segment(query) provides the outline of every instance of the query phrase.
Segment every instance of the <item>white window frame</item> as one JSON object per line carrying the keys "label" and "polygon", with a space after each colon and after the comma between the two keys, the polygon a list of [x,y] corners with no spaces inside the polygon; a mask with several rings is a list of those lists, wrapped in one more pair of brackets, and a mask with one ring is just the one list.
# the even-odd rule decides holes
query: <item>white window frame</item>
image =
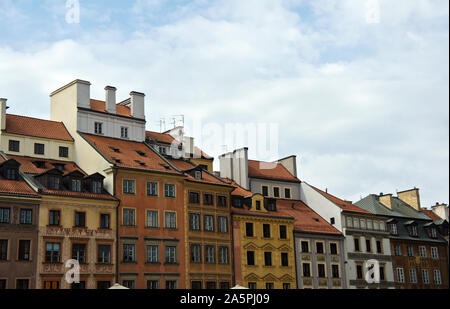
{"label": "white window frame", "polygon": [[396,268],[397,278],[397,282],[401,283],[405,283],[404,269],[402,268]]}
{"label": "white window frame", "polygon": [[436,269],[434,271],[434,281],[436,285],[441,285],[442,283],[442,278],[440,270]]}
{"label": "white window frame", "polygon": [[416,284],[417,282],[417,270],[414,268],[410,269],[409,268],[410,283],[412,283]]}
{"label": "white window frame", "polygon": [[423,283],[428,285],[429,283],[430,285],[429,275],[429,271],[426,269],[422,269],[422,277]]}
{"label": "white window frame", "polygon": [[436,247],[431,247],[431,257],[434,259],[439,259],[439,257],[438,248]]}

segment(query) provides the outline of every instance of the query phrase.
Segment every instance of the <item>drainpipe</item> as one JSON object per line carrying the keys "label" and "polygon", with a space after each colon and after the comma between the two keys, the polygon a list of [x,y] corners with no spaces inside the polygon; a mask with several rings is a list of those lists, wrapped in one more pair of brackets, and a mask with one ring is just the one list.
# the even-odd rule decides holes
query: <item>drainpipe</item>
{"label": "drainpipe", "polygon": [[293,247],[294,251],[294,255],[295,273],[295,281],[296,289],[299,289],[299,285],[298,283],[299,281],[297,259],[297,255],[295,233],[295,227],[293,230],[293,240],[294,244]]}
{"label": "drainpipe", "polygon": [[[115,260],[116,262],[115,283],[119,283],[119,210],[121,202],[119,198],[119,202],[116,209],[116,244],[115,253],[116,257]],[[113,196],[117,198],[116,195],[116,183],[117,169],[113,169]]]}

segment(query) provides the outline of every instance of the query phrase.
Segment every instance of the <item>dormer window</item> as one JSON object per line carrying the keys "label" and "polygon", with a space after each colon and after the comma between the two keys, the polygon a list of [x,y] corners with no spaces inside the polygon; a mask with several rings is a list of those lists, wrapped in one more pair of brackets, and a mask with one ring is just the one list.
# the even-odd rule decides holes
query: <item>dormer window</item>
{"label": "dormer window", "polygon": [[411,236],[415,237],[419,236],[418,235],[417,225],[411,225],[411,231],[410,229]]}
{"label": "dormer window", "polygon": [[110,149],[117,153],[120,153],[120,149],[115,147],[112,147],[111,145]]}
{"label": "dormer window", "polygon": [[103,126],[101,125],[104,125],[100,122],[95,122],[94,126],[94,130],[95,134],[101,134],[99,135],[103,134]]}
{"label": "dormer window", "polygon": [[202,172],[200,171],[195,171],[195,179],[202,179]]}
{"label": "dormer window", "polygon": [[397,224],[395,223],[391,223],[390,226],[390,231],[392,235],[398,235],[398,231]]}
{"label": "dormer window", "polygon": [[159,147],[159,150],[160,154],[167,155],[167,148],[165,147]]}
{"label": "dormer window", "polygon": [[433,239],[437,238],[437,231],[435,227],[432,227],[430,230],[430,234],[431,238],[435,238]]}
{"label": "dormer window", "polygon": [[45,168],[46,164],[45,166],[45,161],[33,161],[32,163],[38,168]]}
{"label": "dormer window", "polygon": [[56,163],[52,165],[57,169],[62,172],[65,170],[65,165],[63,164]]}
{"label": "dormer window", "polygon": [[144,157],[146,157],[146,153],[142,151],[138,150],[135,151],[141,156]]}
{"label": "dormer window", "polygon": [[59,190],[60,188],[60,177],[58,176],[49,176],[48,181],[48,185],[49,189],[54,190]]}
{"label": "dormer window", "polygon": [[121,127],[121,138],[128,139],[128,127]]}
{"label": "dormer window", "polygon": [[81,192],[81,179],[72,179],[72,191],[77,192]]}
{"label": "dormer window", "polygon": [[11,180],[18,180],[19,178],[19,174],[17,169],[13,168],[7,168],[6,171],[6,179]]}
{"label": "dormer window", "polygon": [[102,182],[100,181],[92,181],[91,185],[92,189],[92,193],[99,194],[103,193],[102,192]]}

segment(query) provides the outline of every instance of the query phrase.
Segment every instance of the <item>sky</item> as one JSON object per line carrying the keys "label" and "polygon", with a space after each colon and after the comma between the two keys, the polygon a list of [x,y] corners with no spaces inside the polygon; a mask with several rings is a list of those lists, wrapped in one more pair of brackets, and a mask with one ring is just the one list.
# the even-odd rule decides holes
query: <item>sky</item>
{"label": "sky", "polygon": [[[279,158],[297,154],[299,178],[342,198],[355,202],[369,194],[394,193],[416,187],[420,189],[422,207],[428,207],[438,202],[449,203],[449,0],[443,0],[203,0],[138,0],[134,1],[40,0],[0,0],[0,96],[8,99],[9,113],[50,119],[49,93],[77,78],[91,81],[91,97],[103,100],[105,85],[117,86],[118,99],[126,99],[132,90],[146,93],[147,129],[160,131],[160,119],[165,118],[167,130],[173,115],[184,115],[187,128],[191,122],[206,124],[203,131],[216,127],[223,128],[228,124],[276,124],[278,133],[277,154]],[[203,147],[206,152],[216,157],[224,150],[247,145],[230,145],[221,139],[210,147]],[[76,2],[80,5],[79,20],[73,13]],[[195,136],[201,147],[203,138]]]}

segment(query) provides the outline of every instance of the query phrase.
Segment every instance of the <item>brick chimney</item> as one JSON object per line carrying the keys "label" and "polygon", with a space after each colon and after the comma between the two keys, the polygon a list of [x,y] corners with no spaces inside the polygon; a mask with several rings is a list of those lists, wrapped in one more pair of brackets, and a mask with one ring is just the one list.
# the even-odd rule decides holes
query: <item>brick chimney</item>
{"label": "brick chimney", "polygon": [[417,188],[413,188],[415,189],[412,189],[400,192],[397,193],[398,198],[409,205],[416,210],[419,211],[421,210],[420,202],[419,189]]}
{"label": "brick chimney", "polygon": [[380,194],[379,199],[380,203],[382,204],[388,208],[392,210],[392,194]]}

